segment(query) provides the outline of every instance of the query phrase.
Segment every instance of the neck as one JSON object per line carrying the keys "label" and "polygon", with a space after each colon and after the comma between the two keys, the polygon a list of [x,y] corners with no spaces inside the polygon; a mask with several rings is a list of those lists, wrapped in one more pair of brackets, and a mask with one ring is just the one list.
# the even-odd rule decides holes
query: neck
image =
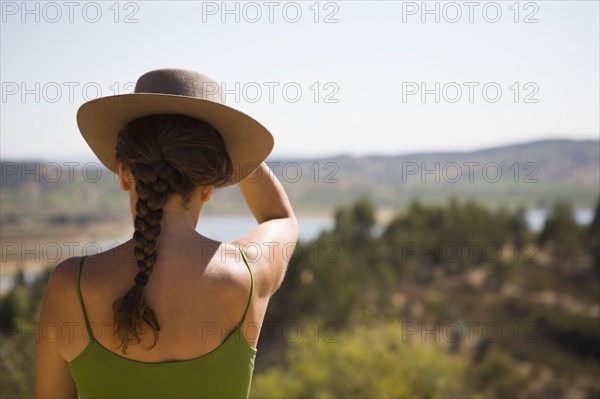
{"label": "neck", "polygon": [[178,231],[188,231],[192,230],[195,231],[198,222],[200,211],[196,212],[180,210],[175,210],[163,209],[163,217],[160,223],[161,225],[161,234],[167,233],[168,234]]}
{"label": "neck", "polygon": [[[202,207],[202,205],[188,209],[184,209],[180,207],[175,207],[166,205],[168,206],[163,207],[163,216],[160,222],[161,228],[161,236],[170,235],[180,235],[183,233],[188,233],[195,231],[199,218]],[[134,210],[132,208],[132,216],[135,220],[136,215]]]}
{"label": "neck", "polygon": [[196,230],[196,225],[199,218],[199,214],[194,214],[190,211],[175,211],[164,209],[163,217],[160,222],[161,230],[157,240],[157,250],[160,254],[171,253],[177,253],[181,254],[186,252],[186,248],[189,248],[189,243],[197,239],[200,235]]}

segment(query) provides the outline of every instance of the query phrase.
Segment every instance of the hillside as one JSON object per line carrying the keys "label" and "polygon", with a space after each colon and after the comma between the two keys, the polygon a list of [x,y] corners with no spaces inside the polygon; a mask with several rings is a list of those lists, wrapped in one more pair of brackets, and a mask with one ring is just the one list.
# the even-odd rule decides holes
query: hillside
{"label": "hillside", "polygon": [[[363,157],[337,156],[326,158],[268,160],[269,165],[285,187],[298,212],[329,212],[335,204],[349,203],[364,193],[370,195],[378,206],[401,210],[414,197],[426,202],[442,202],[450,196],[479,199],[491,206],[507,206],[546,207],[556,199],[568,199],[577,207],[592,207],[599,193],[600,179],[600,141],[545,140],[469,152],[425,153],[391,156],[369,156]],[[100,217],[104,219],[123,214],[127,209],[127,199],[119,189],[114,174],[93,164],[79,164],[74,167],[65,162],[21,161],[2,161],[2,191],[1,198],[3,225],[21,220],[41,217],[56,222]],[[231,188],[216,192],[213,200],[206,209],[206,213],[244,213],[246,209],[238,190]]]}
{"label": "hillside", "polygon": [[[598,327],[600,283],[600,204],[598,200],[599,142],[545,141],[463,153],[415,154],[405,156],[287,160],[273,165],[299,213],[316,210],[333,212],[334,225],[309,241],[300,242],[291,260],[281,287],[271,301],[258,346],[261,354],[256,363],[252,397],[329,397],[333,391],[340,397],[598,398],[600,391],[600,331]],[[2,163],[2,278],[14,274],[14,289],[0,294],[0,315],[6,327],[2,331],[0,373],[10,376],[0,384],[5,397],[24,397],[31,384],[34,340],[19,339],[36,320],[40,299],[60,246],[69,247],[69,256],[111,246],[119,229],[131,232],[127,201],[111,173],[76,170],[64,173],[49,163]],[[530,230],[521,212],[493,209],[493,205],[553,205],[541,232]],[[216,193],[208,212],[241,212],[246,209],[235,188]],[[571,200],[575,206],[595,207],[592,223],[578,226],[569,205],[554,202],[562,198]],[[473,178],[450,176],[450,167],[472,162],[491,166],[485,176],[474,167]],[[396,210],[376,234],[376,211],[385,205]],[[440,174],[423,174],[409,167],[418,166],[433,170],[437,161]],[[503,175],[492,179],[491,168],[497,166]],[[448,199],[453,195],[477,200],[472,202]],[[38,277],[29,286],[25,280],[34,272]],[[414,197],[420,197],[401,212],[404,203]],[[353,202],[353,198],[365,192],[371,195]],[[515,182],[514,170],[526,171]],[[296,179],[292,168],[303,172]]]}
{"label": "hillside", "polygon": [[[600,143],[595,141],[545,140],[468,152],[424,153],[395,156],[371,156],[358,158],[343,156],[327,159],[314,159],[298,162],[306,174],[300,182],[288,185],[290,191],[300,203],[317,209],[323,202],[323,197],[331,198],[332,202],[348,202],[359,193],[371,194],[379,205],[403,208],[411,198],[417,197],[427,202],[434,201],[439,202],[451,195],[459,197],[481,199],[492,205],[515,205],[520,204],[530,207],[546,207],[555,199],[569,199],[579,206],[591,207],[597,197],[600,179]],[[315,183],[313,169],[316,164],[320,165],[322,176]],[[327,174],[335,169],[338,183],[328,183]]]}

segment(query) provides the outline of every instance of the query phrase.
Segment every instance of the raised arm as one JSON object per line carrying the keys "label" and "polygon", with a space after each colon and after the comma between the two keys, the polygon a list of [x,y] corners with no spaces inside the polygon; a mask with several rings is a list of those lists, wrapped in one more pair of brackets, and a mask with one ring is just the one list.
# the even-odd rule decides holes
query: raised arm
{"label": "raised arm", "polygon": [[285,274],[289,260],[294,249],[298,238],[298,230],[297,221],[291,205],[284,188],[266,164],[263,162],[259,168],[238,184],[241,192],[258,225],[251,233],[237,239],[232,243],[242,246],[253,265],[257,281],[258,294],[263,297],[272,295],[280,286]]}

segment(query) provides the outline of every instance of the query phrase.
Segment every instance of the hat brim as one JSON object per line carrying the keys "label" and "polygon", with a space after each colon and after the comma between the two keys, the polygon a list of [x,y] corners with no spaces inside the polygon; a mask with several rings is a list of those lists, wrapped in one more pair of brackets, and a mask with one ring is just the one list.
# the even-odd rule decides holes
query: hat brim
{"label": "hat brim", "polygon": [[114,173],[118,173],[118,168],[115,158],[115,153],[118,133],[131,121],[141,117],[156,114],[175,114],[188,116],[205,121],[215,128],[222,136],[233,165],[234,172],[231,179],[216,187],[225,187],[241,181],[255,170],[267,157],[273,148],[274,140],[270,132],[256,120],[244,113],[221,103],[192,97],[150,93],[133,93],[99,98],[83,104],[77,111],[77,124],[82,135],[101,163]]}

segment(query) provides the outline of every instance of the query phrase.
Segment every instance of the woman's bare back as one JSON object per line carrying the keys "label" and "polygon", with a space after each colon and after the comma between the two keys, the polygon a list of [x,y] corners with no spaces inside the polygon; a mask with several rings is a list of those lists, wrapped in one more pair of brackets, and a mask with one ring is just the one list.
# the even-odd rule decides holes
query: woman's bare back
{"label": "woman's bare back", "polygon": [[[222,243],[199,236],[180,238],[178,242],[163,239],[158,250],[160,254],[144,292],[145,301],[154,311],[160,324],[159,338],[154,349],[145,350],[154,343],[154,336],[150,328],[144,324],[142,328],[141,345],[129,345],[125,355],[118,348],[113,336],[113,320],[112,303],[130,289],[138,269],[133,254],[133,241],[129,241],[108,251],[86,257],[82,266],[80,287],[86,311],[95,339],[103,346],[117,355],[144,362],[158,362],[184,360],[199,357],[217,348],[239,324],[248,303],[251,287],[251,276],[238,248],[232,244]],[[73,326],[72,339],[62,339],[57,348],[67,363],[76,358],[85,348],[88,343],[83,314],[76,292],[75,278],[78,262],[74,261],[68,273],[73,275],[71,287],[63,287],[72,299],[71,304],[65,311],[62,324],[68,327]],[[258,336],[258,327],[262,323],[267,303],[254,294],[251,305],[241,330],[248,343],[256,348]]]}

